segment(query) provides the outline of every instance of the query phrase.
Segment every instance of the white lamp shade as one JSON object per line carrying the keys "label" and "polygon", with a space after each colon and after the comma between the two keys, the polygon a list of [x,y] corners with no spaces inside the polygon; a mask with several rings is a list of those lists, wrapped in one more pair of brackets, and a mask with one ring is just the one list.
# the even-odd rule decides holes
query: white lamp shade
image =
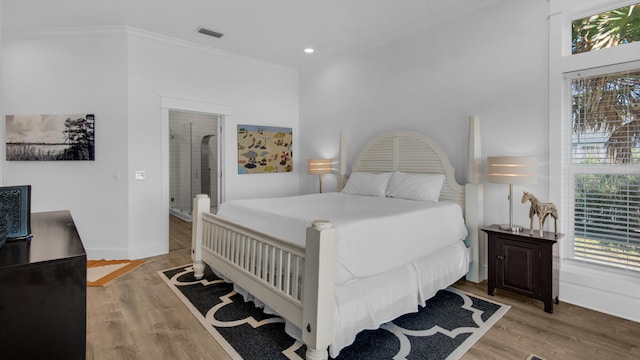
{"label": "white lamp shade", "polygon": [[316,175],[329,174],[332,172],[332,159],[309,159],[308,162],[308,174]]}
{"label": "white lamp shade", "polygon": [[538,163],[536,157],[531,157],[521,156],[519,157],[487,157],[487,180],[492,183],[511,184],[516,184],[520,185],[525,184],[537,184],[537,171]]}

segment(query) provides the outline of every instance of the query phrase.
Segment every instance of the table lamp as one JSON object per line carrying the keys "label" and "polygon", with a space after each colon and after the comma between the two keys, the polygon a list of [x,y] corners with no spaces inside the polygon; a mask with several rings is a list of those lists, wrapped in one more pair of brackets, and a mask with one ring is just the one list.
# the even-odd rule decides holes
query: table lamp
{"label": "table lamp", "polygon": [[537,183],[537,157],[518,156],[520,157],[487,157],[487,180],[492,183],[509,184],[509,223],[499,225],[501,229],[517,232],[522,231],[523,227],[518,225],[513,225],[513,185],[533,184]]}
{"label": "table lamp", "polygon": [[332,159],[309,159],[308,162],[308,174],[313,175],[319,175],[319,188],[321,194],[322,192],[322,175],[332,173]]}

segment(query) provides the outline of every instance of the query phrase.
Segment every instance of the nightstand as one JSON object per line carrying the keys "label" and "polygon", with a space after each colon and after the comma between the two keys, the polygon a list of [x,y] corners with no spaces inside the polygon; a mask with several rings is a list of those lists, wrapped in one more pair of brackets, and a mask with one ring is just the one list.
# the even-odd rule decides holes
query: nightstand
{"label": "nightstand", "polygon": [[482,229],[488,236],[488,294],[493,295],[496,288],[510,291],[543,301],[545,311],[553,314],[553,303],[558,304],[559,274],[558,241],[563,235],[545,231],[542,237],[536,229],[531,235],[529,228],[519,232],[514,232],[507,230],[501,230],[498,225],[491,225]]}

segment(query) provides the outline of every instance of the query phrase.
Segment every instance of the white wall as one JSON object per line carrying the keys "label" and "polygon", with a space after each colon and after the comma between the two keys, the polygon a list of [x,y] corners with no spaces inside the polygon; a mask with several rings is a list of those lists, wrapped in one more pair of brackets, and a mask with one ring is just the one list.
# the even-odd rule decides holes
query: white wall
{"label": "white wall", "polygon": [[[289,174],[237,175],[236,123],[260,124],[293,127],[296,139],[298,135],[298,77],[295,71],[245,58],[209,50],[127,28],[112,28],[63,30],[7,36],[2,43],[1,96],[4,114],[58,114],[90,112],[96,114],[96,162],[4,162],[7,184],[30,183],[33,187],[33,211],[70,209],[73,215],[90,258],[141,258],[168,252],[168,205],[161,202],[168,197],[168,188],[163,188],[162,172],[164,143],[160,102],[162,96],[224,104],[233,109],[233,115],[225,125],[225,159],[224,180],[226,184],[227,199],[261,196],[279,196],[299,193],[299,161],[295,157],[294,172]],[[133,176],[136,170],[146,170],[146,181],[134,181]],[[120,180],[113,178],[117,171]]]}
{"label": "white wall", "polygon": [[[2,40],[1,98],[4,105],[2,119],[7,114],[61,114],[94,113],[96,117],[95,128],[95,161],[60,161],[52,162],[24,161],[6,161],[2,158],[5,170],[5,185],[32,184],[32,211],[36,212],[69,209],[89,254],[103,253],[108,258],[127,248],[128,209],[127,200],[127,144],[127,118],[126,37],[124,31],[110,31],[97,33],[70,31],[59,35],[27,34],[10,36]],[[116,172],[120,172],[121,180],[113,180]],[[4,139],[5,127],[1,125],[0,130]]]}
{"label": "white wall", "polygon": [[[531,191],[540,199],[559,201],[561,196],[550,192],[550,180],[559,188],[559,176],[549,177],[549,162],[557,164],[561,149],[558,144],[559,126],[550,127],[549,102],[549,3],[544,0],[503,0],[482,10],[396,41],[363,47],[329,60],[320,66],[303,71],[300,76],[300,99],[301,131],[305,137],[300,152],[303,158],[328,157],[337,159],[339,131],[346,130],[349,168],[353,163],[359,148],[371,137],[381,131],[400,129],[418,130],[439,141],[452,160],[458,181],[466,179],[467,116],[475,114],[480,116],[483,158],[496,155],[535,155],[540,161],[538,185],[514,186],[514,222],[528,226],[528,205],[520,204],[518,194],[521,190]],[[560,300],[638,321],[638,292],[637,277],[578,266],[564,261],[561,267]],[[508,222],[508,186],[487,183],[484,175],[484,206],[485,224]],[[552,2],[554,17],[562,10],[580,7],[593,9],[604,6],[602,1],[561,0]],[[317,176],[302,176],[301,192],[317,192]],[[629,47],[613,55],[628,61],[638,58],[636,48]],[[562,39],[554,32],[551,43],[556,45]],[[560,99],[559,90],[552,90],[551,99]],[[329,188],[330,176],[324,178],[325,189]],[[547,221],[547,229],[551,229],[552,222]],[[550,138],[556,139],[556,145],[550,143]],[[552,79],[558,78],[558,74],[551,73]],[[623,0],[610,2],[627,3]]]}
{"label": "white wall", "polygon": [[[359,149],[377,133],[392,130],[417,130],[439,142],[452,161],[458,182],[465,183],[467,168],[468,116],[479,115],[483,157],[498,155],[536,155],[540,162],[538,184],[514,188],[514,223],[528,225],[528,205],[520,204],[518,195],[524,190],[533,192],[540,200],[548,197],[548,107],[547,100],[548,48],[548,3],[543,0],[519,0],[499,2],[401,38],[360,48],[333,58],[314,68],[306,69],[300,75],[300,106],[301,128],[304,138],[300,152],[303,158],[329,157],[337,160],[339,132],[344,129],[348,151],[348,169],[352,166]],[[484,224],[507,223],[509,219],[508,185],[484,183]],[[302,193],[317,192],[317,176],[303,176],[301,186]],[[335,188],[335,177],[324,176],[325,189]],[[487,259],[481,248],[481,258]]]}
{"label": "white wall", "polygon": [[[392,42],[360,49],[329,60],[321,66],[300,73],[300,100],[301,130],[305,138],[300,152],[305,159],[323,156],[337,158],[339,131],[346,130],[349,169],[361,146],[370,138],[382,131],[397,129],[417,130],[437,140],[451,158],[459,182],[466,180],[468,117],[475,114],[480,116],[483,155],[536,155],[540,160],[540,178],[538,184],[520,188],[516,186],[513,192],[531,191],[543,200],[547,195],[547,84],[548,60],[547,39],[548,29],[546,0],[503,1],[465,16]],[[507,185],[485,184],[485,224],[508,222]],[[528,208],[518,202],[514,206],[514,221],[528,224]],[[317,192],[317,176],[302,177],[302,192]],[[325,184],[329,184],[329,177],[325,177]]]}
{"label": "white wall", "polygon": [[[131,251],[135,254],[165,253],[161,224],[167,218],[162,202],[163,197],[160,174],[162,165],[160,97],[164,96],[227,105],[232,108],[232,117],[225,119],[223,136],[224,146],[224,161],[223,178],[226,200],[241,198],[291,195],[299,193],[299,158],[294,157],[294,173],[237,175],[237,145],[236,138],[237,124],[257,124],[290,127],[294,130],[294,140],[298,135],[298,74],[290,69],[182,43],[131,29],[128,37],[129,81],[129,171],[145,170],[148,178],[144,181],[130,181],[129,205],[131,225],[129,234]],[[294,154],[298,151],[294,142]]]}

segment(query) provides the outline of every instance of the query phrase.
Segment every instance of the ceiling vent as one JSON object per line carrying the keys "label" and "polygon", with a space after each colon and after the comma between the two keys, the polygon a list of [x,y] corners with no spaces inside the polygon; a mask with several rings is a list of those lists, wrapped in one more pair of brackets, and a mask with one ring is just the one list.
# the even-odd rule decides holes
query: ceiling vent
{"label": "ceiling vent", "polygon": [[199,27],[197,30],[197,32],[205,35],[211,36],[216,38],[220,38],[224,35],[223,34],[209,29],[203,27]]}

